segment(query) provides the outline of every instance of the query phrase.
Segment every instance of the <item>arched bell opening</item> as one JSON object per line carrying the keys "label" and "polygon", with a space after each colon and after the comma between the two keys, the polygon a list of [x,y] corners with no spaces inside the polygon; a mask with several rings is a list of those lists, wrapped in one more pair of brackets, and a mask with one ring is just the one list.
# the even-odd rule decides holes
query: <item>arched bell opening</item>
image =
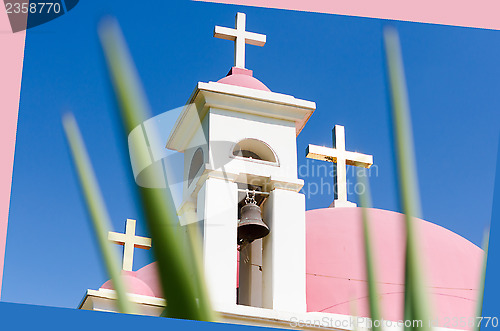
{"label": "arched bell opening", "polygon": [[264,142],[260,140],[252,138],[246,138],[236,143],[233,149],[232,153],[233,157],[239,157],[250,160],[267,162],[271,163],[275,165],[279,165],[278,159],[276,154],[270,146]]}

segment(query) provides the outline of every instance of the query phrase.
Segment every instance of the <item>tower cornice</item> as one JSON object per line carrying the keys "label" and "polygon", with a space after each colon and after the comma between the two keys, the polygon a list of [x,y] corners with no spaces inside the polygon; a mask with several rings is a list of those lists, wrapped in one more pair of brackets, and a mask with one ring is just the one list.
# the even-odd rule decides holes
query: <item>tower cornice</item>
{"label": "tower cornice", "polygon": [[186,149],[190,139],[203,120],[210,108],[222,109],[271,118],[293,122],[295,123],[297,137],[303,128],[316,108],[316,104],[310,101],[299,99],[289,95],[269,91],[257,90],[240,86],[236,86],[215,82],[199,82],[191,96],[186,104],[173,129],[168,140],[166,147],[170,149],[182,152]]}

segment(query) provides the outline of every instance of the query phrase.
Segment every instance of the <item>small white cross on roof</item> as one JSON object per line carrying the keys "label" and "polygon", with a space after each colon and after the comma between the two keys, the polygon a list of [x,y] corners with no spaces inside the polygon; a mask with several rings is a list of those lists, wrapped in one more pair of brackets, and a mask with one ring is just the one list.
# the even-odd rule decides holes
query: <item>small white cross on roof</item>
{"label": "small white cross on roof", "polygon": [[123,270],[132,271],[133,266],[134,248],[150,249],[151,245],[151,239],[149,238],[137,236],[135,235],[136,225],[136,220],[131,219],[127,219],[126,224],[126,229],[124,235],[123,233],[109,232],[108,235],[108,240],[116,244],[124,246],[123,261]]}
{"label": "small white cross on roof", "polygon": [[222,39],[230,40],[235,41],[234,66],[240,68],[245,68],[245,44],[249,44],[259,46],[264,46],[266,42],[266,35],[254,33],[246,31],[246,14],[238,12],[236,16],[236,21],[235,23],[236,29],[228,28],[227,27],[215,26],[214,33],[214,37]]}
{"label": "small white cross on roof", "polygon": [[308,145],[306,152],[306,157],[313,159],[327,161],[335,163],[334,182],[334,200],[331,206],[334,207],[344,207],[355,206],[357,205],[347,200],[347,190],[346,167],[347,165],[351,165],[359,167],[369,168],[373,163],[373,156],[354,152],[346,151],[345,146],[345,131],[343,126],[336,124],[332,133],[333,137],[333,148],[313,145]]}

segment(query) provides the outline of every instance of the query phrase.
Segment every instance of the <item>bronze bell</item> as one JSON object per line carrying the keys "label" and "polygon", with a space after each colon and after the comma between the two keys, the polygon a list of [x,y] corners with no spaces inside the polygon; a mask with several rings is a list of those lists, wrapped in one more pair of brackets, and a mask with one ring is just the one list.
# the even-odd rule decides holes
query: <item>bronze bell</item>
{"label": "bronze bell", "polygon": [[263,222],[261,214],[261,208],[257,204],[255,199],[247,197],[245,201],[246,204],[241,208],[241,215],[240,219],[238,223],[238,244],[249,243],[253,242],[254,240],[262,238],[268,235],[270,231],[268,226]]}

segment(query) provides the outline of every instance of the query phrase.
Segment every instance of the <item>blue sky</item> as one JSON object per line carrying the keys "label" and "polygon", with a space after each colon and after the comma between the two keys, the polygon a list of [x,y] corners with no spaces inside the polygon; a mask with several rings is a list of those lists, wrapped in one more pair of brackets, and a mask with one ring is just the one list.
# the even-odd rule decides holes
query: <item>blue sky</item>
{"label": "blue sky", "polygon": [[[126,218],[136,218],[139,223],[138,234],[145,235],[140,214],[132,197],[133,179],[125,163],[129,160],[118,128],[116,110],[95,29],[101,17],[111,14],[119,19],[155,115],[180,106],[186,102],[198,81],[216,81],[224,76],[233,64],[233,43],[212,38],[214,25],[233,27],[236,11],[247,13],[247,30],[267,34],[268,42],[264,47],[247,46],[247,68],[273,91],[316,102],[318,108],[298,138],[298,166],[308,164],[303,152],[308,143],[331,146],[331,130],[335,124],[345,125],[347,149],[374,155],[379,174],[371,178],[374,207],[398,211],[390,135],[389,114],[382,48],[382,27],[388,24],[396,26],[400,33],[411,106],[424,219],[448,228],[479,245],[490,218],[500,117],[500,65],[500,32],[484,30],[309,13],[263,9],[183,1],[157,1],[141,4],[120,1],[81,2],[66,15],[27,32],[6,255],[2,301],[69,307],[76,307],[87,289],[97,289],[106,279],[79,191],[61,126],[61,115],[68,110],[74,112],[85,139],[116,230],[123,231]],[[332,194],[315,194],[306,199],[307,209],[326,208],[333,198]],[[152,261],[149,253],[136,250],[135,270]],[[302,175],[307,187],[321,182],[321,178]]]}

